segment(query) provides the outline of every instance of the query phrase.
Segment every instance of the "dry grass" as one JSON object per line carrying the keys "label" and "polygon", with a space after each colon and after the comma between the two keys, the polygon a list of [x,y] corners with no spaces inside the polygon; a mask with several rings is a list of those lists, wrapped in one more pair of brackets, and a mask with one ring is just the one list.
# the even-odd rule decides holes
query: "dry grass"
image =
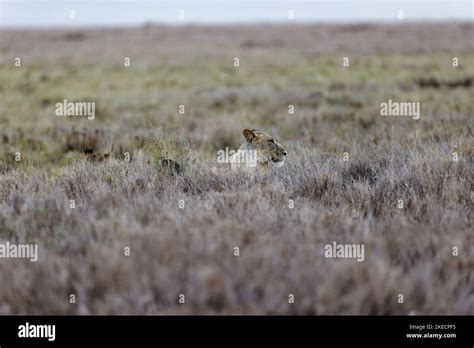
{"label": "dry grass", "polygon": [[[367,25],[221,28],[171,28],[148,26],[136,29],[94,30],[80,32],[50,31],[40,33],[2,31],[0,88],[4,102],[0,108],[0,241],[39,243],[39,261],[0,259],[0,314],[268,314],[474,314],[474,236],[473,232],[474,160],[472,84],[463,82],[474,77],[472,27],[467,24],[413,24],[400,27]],[[216,151],[226,146],[238,146],[242,140],[241,129],[248,126],[260,128],[275,134],[290,153],[284,167],[266,175],[233,174],[226,166],[215,163]],[[96,100],[98,112],[94,121],[53,117],[55,103],[65,98]],[[389,99],[422,102],[422,119],[380,117],[378,104]],[[364,262],[324,258],[325,243],[364,243],[366,252]],[[109,159],[91,162],[87,153],[106,153],[114,143],[114,150]],[[180,174],[161,165],[164,158],[178,162]],[[21,69],[12,68],[10,59],[18,54],[25,58]],[[123,56],[132,56],[132,66],[128,70],[120,66]],[[353,64],[349,69],[341,67],[342,57],[349,55]],[[460,56],[461,67],[452,69],[451,57]],[[234,56],[242,57],[240,71],[232,66]],[[15,151],[22,151],[22,163],[12,161]],[[296,105],[295,115],[287,115],[288,103]],[[178,104],[186,104],[186,115],[178,114]],[[68,303],[71,292],[77,295],[77,304]],[[177,303],[180,293],[186,294],[186,304]],[[129,163],[122,159],[127,150],[132,155]],[[76,209],[69,209],[69,199],[76,200]],[[288,294],[295,294],[295,303],[288,304]],[[131,256],[124,256],[124,247],[131,247]],[[459,161],[452,161],[453,151],[459,152]],[[240,256],[233,256],[235,246],[240,248]],[[404,303],[397,303],[399,293],[404,295]],[[349,152],[349,161],[343,161],[343,152]],[[453,247],[459,247],[459,256],[453,256]],[[405,208],[396,207],[401,198]]]}

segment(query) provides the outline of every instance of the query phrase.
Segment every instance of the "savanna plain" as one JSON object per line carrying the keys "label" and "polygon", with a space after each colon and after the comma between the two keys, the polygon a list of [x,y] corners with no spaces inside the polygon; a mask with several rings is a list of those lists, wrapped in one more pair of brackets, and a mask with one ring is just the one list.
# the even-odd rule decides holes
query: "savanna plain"
{"label": "savanna plain", "polygon": [[[474,179],[474,92],[474,31],[472,23],[402,23],[398,24],[195,26],[163,26],[148,24],[136,28],[0,30],[0,242],[38,244],[38,260],[0,258],[0,314],[474,314]],[[258,128],[274,136],[289,152],[283,167],[254,175],[230,170],[229,165],[216,162],[217,150],[238,148],[244,141],[243,128]],[[95,101],[95,118],[55,116],[55,105],[64,101]],[[333,242],[365,245],[365,260],[325,257],[324,246]],[[380,115],[381,102],[420,102],[420,118]],[[21,58],[21,66],[14,66],[17,57]]]}

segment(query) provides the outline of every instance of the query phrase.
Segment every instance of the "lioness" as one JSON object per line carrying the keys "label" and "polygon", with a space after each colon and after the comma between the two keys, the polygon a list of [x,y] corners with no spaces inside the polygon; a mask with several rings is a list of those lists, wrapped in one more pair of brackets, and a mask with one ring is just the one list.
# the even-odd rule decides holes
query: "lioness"
{"label": "lioness", "polygon": [[246,143],[242,144],[237,153],[232,156],[230,160],[232,169],[255,169],[265,171],[271,166],[279,167],[283,165],[287,152],[281,144],[270,135],[262,131],[254,129],[243,129],[243,135],[246,139]]}

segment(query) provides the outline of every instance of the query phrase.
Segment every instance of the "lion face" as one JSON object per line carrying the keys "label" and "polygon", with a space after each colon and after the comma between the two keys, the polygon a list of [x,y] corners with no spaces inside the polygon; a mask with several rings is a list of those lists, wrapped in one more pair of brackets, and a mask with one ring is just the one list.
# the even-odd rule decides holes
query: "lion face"
{"label": "lion face", "polygon": [[264,132],[254,129],[244,129],[243,134],[247,141],[247,149],[256,150],[257,152],[257,162],[261,164],[272,164],[278,166],[282,166],[284,162],[287,152],[283,146],[272,136]]}

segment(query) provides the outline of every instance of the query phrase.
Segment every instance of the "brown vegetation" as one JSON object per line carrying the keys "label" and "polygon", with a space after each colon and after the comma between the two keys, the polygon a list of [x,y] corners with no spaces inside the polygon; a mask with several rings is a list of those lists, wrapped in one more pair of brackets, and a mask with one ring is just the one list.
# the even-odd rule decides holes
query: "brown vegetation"
{"label": "brown vegetation", "polygon": [[[474,162],[472,81],[474,54],[471,24],[416,24],[380,26],[363,24],[343,26],[148,27],[99,30],[2,31],[0,42],[0,92],[0,242],[39,243],[39,261],[0,259],[0,314],[271,314],[474,314],[474,236],[473,232]],[[275,135],[288,151],[284,167],[265,174],[234,173],[215,161],[216,151],[227,146],[235,148],[243,141],[242,128],[259,128]],[[57,118],[53,106],[64,99],[97,101],[96,120]],[[403,117],[380,117],[379,104],[386,100],[421,101],[421,120]],[[365,244],[365,260],[324,258],[324,246],[333,242]],[[11,63],[15,56],[22,56],[23,68],[14,68]],[[132,66],[124,69],[121,62],[130,55]],[[341,67],[344,56],[350,57],[351,68]],[[241,68],[233,68],[233,57],[240,56]],[[459,57],[460,67],[452,68],[451,57]],[[186,105],[186,114],[178,114],[178,105]],[[288,115],[288,104],[295,105],[295,114]],[[187,296],[184,305],[178,302],[179,293]],[[22,162],[15,162],[14,153],[21,152]],[[288,294],[295,294],[295,303],[288,303]],[[70,294],[76,294],[76,304],[69,303]]]}

